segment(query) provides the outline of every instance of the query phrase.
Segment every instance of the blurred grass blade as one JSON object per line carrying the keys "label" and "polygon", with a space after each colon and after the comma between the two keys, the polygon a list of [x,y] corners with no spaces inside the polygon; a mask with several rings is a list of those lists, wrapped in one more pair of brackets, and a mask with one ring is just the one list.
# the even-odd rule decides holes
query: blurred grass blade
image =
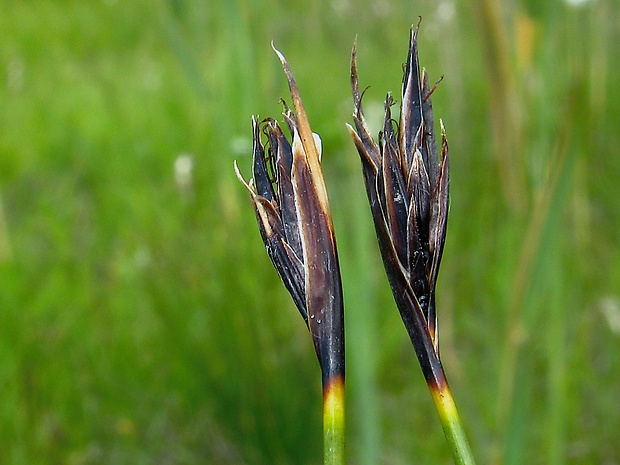
{"label": "blurred grass blade", "polygon": [[11,260],[12,256],[12,252],[10,240],[6,218],[3,204],[2,193],[0,190],[0,263],[7,262]]}

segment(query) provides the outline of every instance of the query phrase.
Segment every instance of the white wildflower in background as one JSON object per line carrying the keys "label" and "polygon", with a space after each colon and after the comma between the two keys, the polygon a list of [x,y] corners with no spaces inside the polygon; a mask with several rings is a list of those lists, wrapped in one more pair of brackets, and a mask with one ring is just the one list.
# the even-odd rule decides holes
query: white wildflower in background
{"label": "white wildflower in background", "polygon": [[174,172],[176,184],[179,191],[182,196],[189,199],[194,197],[193,176],[193,172],[194,164],[192,155],[188,153],[182,153],[175,158],[174,167]]}

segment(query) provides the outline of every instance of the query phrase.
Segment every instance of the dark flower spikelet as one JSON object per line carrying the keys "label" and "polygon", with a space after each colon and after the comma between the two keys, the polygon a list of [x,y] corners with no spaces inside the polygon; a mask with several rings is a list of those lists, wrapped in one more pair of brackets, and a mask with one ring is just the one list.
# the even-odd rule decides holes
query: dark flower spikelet
{"label": "dark flower spikelet", "polygon": [[386,271],[399,311],[415,347],[425,374],[430,374],[428,368],[439,360],[435,305],[435,288],[445,240],[449,199],[449,169],[448,146],[442,123],[439,153],[435,137],[431,95],[435,87],[430,87],[426,70],[420,71],[417,49],[418,25],[411,30],[407,61],[404,70],[399,123],[393,121],[391,111],[394,100],[388,92],[385,102],[385,117],[378,144],[372,139],[364,116],[356,62],[356,48],[354,44],[351,62],[351,81],[354,103],[353,126],[347,125],[361,158],[366,187],[379,244]]}
{"label": "dark flower spikelet", "polygon": [[[324,384],[333,376],[344,376],[344,326],[342,288],[333,225],[320,163],[321,143],[319,135],[312,133],[296,82],[288,64],[282,54],[274,48],[282,63],[290,88],[294,112],[284,104],[283,117],[292,136],[292,144],[287,138],[276,120],[269,118],[259,122],[252,118],[253,141],[253,178],[248,182],[244,181],[235,165],[238,177],[249,190],[263,241],[273,264],[310,330],[323,375]],[[261,131],[266,136],[266,143],[261,142]]]}

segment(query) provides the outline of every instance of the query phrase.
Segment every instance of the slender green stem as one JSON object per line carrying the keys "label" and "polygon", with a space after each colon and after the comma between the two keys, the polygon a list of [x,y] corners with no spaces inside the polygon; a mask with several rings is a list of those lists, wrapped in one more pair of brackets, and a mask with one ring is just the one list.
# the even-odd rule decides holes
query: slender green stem
{"label": "slender green stem", "polygon": [[475,461],[462,425],[458,413],[452,394],[447,383],[443,383],[439,386],[429,383],[429,388],[433,399],[447,440],[450,446],[454,460],[457,465],[475,465]]}
{"label": "slender green stem", "polygon": [[344,443],[345,437],[344,402],[344,378],[340,376],[336,376],[328,381],[323,391],[323,412],[324,434],[324,465],[345,465],[345,448]]}

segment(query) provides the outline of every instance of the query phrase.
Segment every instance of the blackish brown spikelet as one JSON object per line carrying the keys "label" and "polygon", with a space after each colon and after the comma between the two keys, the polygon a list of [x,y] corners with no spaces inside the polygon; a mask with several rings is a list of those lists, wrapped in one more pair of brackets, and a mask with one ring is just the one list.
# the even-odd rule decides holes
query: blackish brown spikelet
{"label": "blackish brown spikelet", "polygon": [[435,287],[445,239],[449,197],[449,170],[448,147],[443,124],[441,131],[442,140],[439,155],[434,132],[431,96],[434,89],[430,87],[426,70],[420,72],[417,49],[418,27],[412,27],[402,88],[399,124],[394,123],[391,112],[394,101],[389,93],[386,98],[384,124],[377,144],[369,132],[364,116],[356,62],[356,48],[354,44],[351,62],[351,81],[354,103],[353,126],[347,125],[361,158],[366,187],[382,257],[399,311],[415,347],[425,375],[432,376],[432,366],[439,363],[438,343],[435,306]]}
{"label": "blackish brown spikelet", "polygon": [[[253,179],[246,183],[237,170],[238,176],[250,192],[260,231],[269,256],[310,330],[322,370],[324,387],[332,377],[344,378],[344,326],[342,290],[333,224],[320,162],[321,143],[318,135],[312,133],[296,82],[284,56],[274,48],[283,66],[290,88],[294,112],[285,105],[283,115],[292,136],[292,143],[287,139],[278,123],[271,118],[258,123],[253,117]],[[266,143],[261,142],[261,127],[266,139]]]}

